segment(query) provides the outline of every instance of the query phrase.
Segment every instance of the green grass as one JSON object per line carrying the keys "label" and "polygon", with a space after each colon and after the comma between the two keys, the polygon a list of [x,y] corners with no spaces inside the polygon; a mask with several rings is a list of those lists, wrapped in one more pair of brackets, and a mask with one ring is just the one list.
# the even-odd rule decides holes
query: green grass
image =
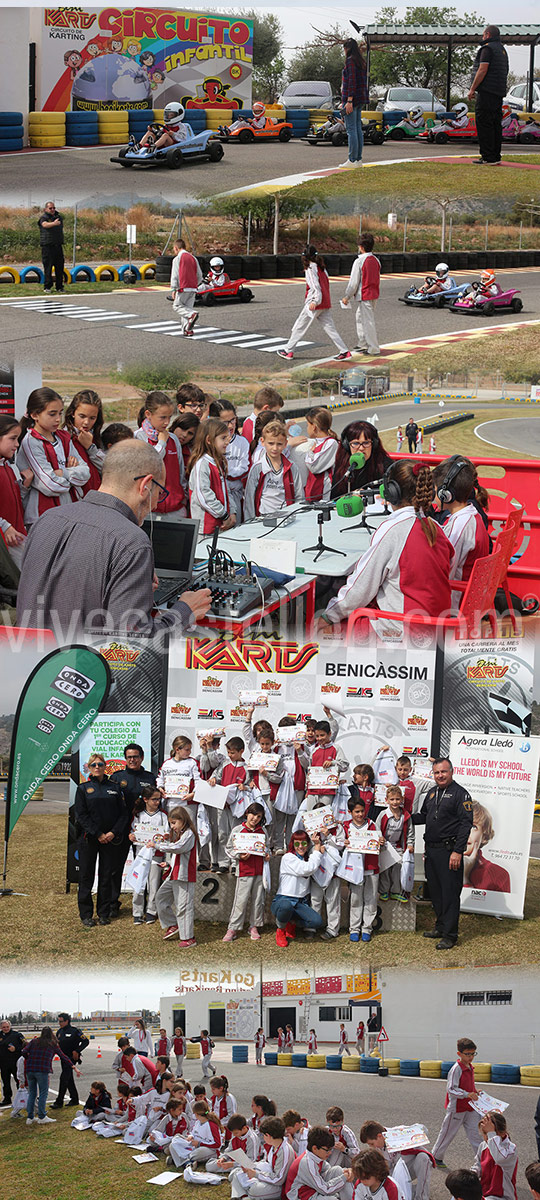
{"label": "green grass", "polygon": [[[84,282],[66,284],[64,296],[95,294],[105,294],[117,290],[124,290],[129,286],[123,281],[107,281],[101,282]],[[0,299],[10,299],[16,297],[21,297],[44,296],[43,285],[38,283],[25,283],[19,284],[0,283]],[[137,289],[151,289],[155,284],[151,281],[138,281],[136,285]],[[57,294],[53,290],[52,297]]]}
{"label": "green grass", "polygon": [[[43,966],[65,970],[82,967],[133,965],[134,957],[148,969],[200,964],[202,951],[205,965],[246,964],[261,960],[273,967],[293,966],[305,952],[326,966],[339,966],[340,973],[359,962],[359,951],[344,934],[335,943],[308,943],[300,937],[287,954],[276,947],[274,927],[265,928],[260,943],[253,945],[246,934],[225,949],[222,942],[225,924],[196,923],[195,930],[198,945],[192,952],[180,952],[177,941],[164,942],[157,926],[133,927],[129,897],[123,898],[122,917],[110,926],[83,931],[78,916],[75,888],[66,896],[65,877],[67,822],[63,816],[23,814],[10,839],[8,866],[8,885],[27,896],[13,896],[3,900],[0,930],[0,957],[5,967],[17,968]],[[444,954],[444,967],[517,963],[528,966],[537,962],[540,939],[540,862],[530,861],[524,922],[470,914],[461,917],[459,947]],[[421,937],[422,930],[432,927],[433,915],[430,905],[419,905],[417,912],[417,932],[388,932],[375,937],[369,948],[362,946],[362,962],[369,956],[374,966],[384,965],[429,967],[442,965],[430,942]],[[35,862],[47,863],[47,871],[36,878]],[[51,1187],[46,1194],[62,1196]]]}
{"label": "green grass", "polygon": [[[449,372],[476,381],[477,376],[481,383],[493,377],[494,368],[498,368],[500,375],[509,387],[514,383],[524,382],[529,385],[540,381],[540,322],[528,326],[508,325],[503,333],[487,334],[487,326],[479,327],[477,336],[458,341],[454,340],[429,345],[411,355],[405,354],[388,362],[392,370],[399,378],[417,371],[417,386],[425,386],[429,374],[432,389],[437,378],[442,378]],[[467,390],[467,384],[463,384],[455,390]]]}
{"label": "green grass", "polygon": [[[474,457],[489,457],[521,460],[536,457],[523,451],[519,452],[490,445],[475,434],[475,428],[485,421],[507,419],[513,419],[518,416],[515,405],[506,407],[488,408],[483,406],[476,409],[474,418],[435,432],[437,454],[463,454]],[[392,432],[384,434],[386,442],[391,446]],[[519,413],[523,416],[530,416],[530,411],[524,407]],[[424,441],[424,448],[429,442],[430,434],[426,433]],[[452,401],[448,400],[447,409],[452,410]],[[474,401],[471,401],[471,411],[475,408]]]}

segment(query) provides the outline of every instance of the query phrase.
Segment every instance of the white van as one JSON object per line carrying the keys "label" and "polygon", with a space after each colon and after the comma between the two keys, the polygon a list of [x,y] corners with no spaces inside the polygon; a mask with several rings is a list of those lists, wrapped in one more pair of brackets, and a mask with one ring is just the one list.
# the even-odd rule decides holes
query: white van
{"label": "white van", "polygon": [[334,109],[334,100],[331,83],[327,81],[299,81],[288,84],[276,102],[288,109]]}

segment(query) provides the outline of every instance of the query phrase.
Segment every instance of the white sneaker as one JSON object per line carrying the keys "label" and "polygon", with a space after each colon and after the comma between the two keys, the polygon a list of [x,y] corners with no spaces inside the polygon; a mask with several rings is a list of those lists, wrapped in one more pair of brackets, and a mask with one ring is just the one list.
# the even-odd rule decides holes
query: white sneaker
{"label": "white sneaker", "polygon": [[34,1122],[34,1118],[27,1117],[26,1122],[27,1125],[32,1125]]}
{"label": "white sneaker", "polygon": [[56,1119],[51,1118],[48,1116],[41,1118],[35,1118],[35,1122],[39,1124],[56,1123]]}
{"label": "white sneaker", "polygon": [[354,165],[349,159],[344,162],[345,163],[339,164],[339,168],[344,168],[351,167]]}

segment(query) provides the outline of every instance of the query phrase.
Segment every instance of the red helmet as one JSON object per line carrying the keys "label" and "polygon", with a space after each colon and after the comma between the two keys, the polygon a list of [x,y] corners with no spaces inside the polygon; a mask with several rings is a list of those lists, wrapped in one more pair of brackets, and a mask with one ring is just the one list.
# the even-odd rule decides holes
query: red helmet
{"label": "red helmet", "polygon": [[254,102],[252,111],[254,116],[259,117],[265,114],[266,110],[265,105],[261,102]]}

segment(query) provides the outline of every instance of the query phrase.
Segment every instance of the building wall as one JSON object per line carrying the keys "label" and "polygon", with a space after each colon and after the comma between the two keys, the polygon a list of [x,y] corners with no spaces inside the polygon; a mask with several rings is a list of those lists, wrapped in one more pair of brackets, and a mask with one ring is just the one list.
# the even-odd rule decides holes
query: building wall
{"label": "building wall", "polygon": [[30,38],[30,10],[26,8],[2,8],[1,13],[2,35],[0,42],[0,108],[5,111],[22,111],[26,117],[28,109],[28,51]]}

